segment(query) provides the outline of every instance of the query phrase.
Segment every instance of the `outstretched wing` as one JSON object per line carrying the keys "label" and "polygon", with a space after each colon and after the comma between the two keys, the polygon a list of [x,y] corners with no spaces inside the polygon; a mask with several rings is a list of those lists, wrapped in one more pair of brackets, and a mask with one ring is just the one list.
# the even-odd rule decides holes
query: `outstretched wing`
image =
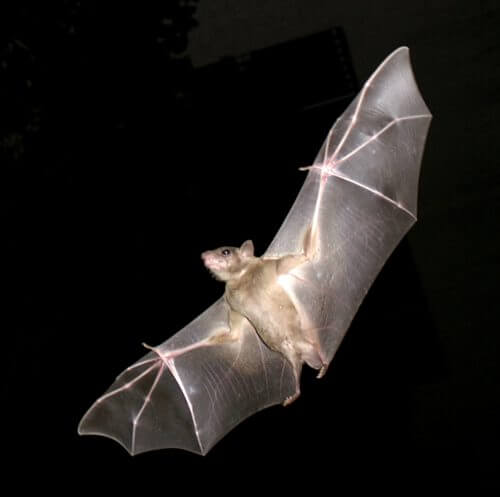
{"label": "outstretched wing", "polygon": [[164,343],[157,347],[119,375],[104,395],[98,399],[81,420],[78,430],[80,434],[92,434],[106,436],[120,443],[132,454],[163,448],[180,448],[205,455],[215,443],[247,417],[260,410],[283,401],[295,392],[295,380],[291,367],[284,357],[268,349],[262,342],[251,325],[245,320],[238,331],[239,340],[215,345],[206,344],[207,339],[217,333],[229,329],[228,310],[224,301],[220,299],[192,322]]}
{"label": "outstretched wing", "polygon": [[407,47],[401,47],[387,57],[368,80],[359,94],[333,126],[320,151],[291,210],[265,255],[272,258],[305,252],[309,243],[310,261],[290,273],[282,283],[299,310],[308,329],[315,332],[326,361],[330,362],[366,293],[384,264],[398,243],[416,220],[418,184],[421,160],[431,115],[420,94],[414,79]]}

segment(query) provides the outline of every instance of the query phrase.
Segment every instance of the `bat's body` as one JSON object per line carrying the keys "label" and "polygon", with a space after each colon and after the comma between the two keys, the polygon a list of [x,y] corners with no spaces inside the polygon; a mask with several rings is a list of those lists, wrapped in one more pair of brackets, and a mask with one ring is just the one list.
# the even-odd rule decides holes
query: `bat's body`
{"label": "bat's body", "polygon": [[431,116],[414,81],[407,48],[403,47],[391,54],[370,77],[360,93],[334,125],[309,171],[304,184],[282,227],[263,256],[256,258],[252,242],[247,241],[240,247],[224,247],[201,254],[205,265],[226,286],[224,296],[187,326],[122,373],[108,390],[89,410],[80,423],[79,433],[104,435],[117,440],[132,454],[167,447],[176,447],[203,454],[243,419],[264,408],[279,403],[288,404],[300,394],[300,374],[304,363],[324,374],[367,291],[388,257],[416,219],[418,180],[423,149]]}
{"label": "bat's body", "polygon": [[300,392],[300,373],[304,362],[316,369],[321,369],[320,376],[324,373],[328,364],[321,358],[321,348],[313,330],[308,329],[306,322],[294,302],[293,295],[287,294],[286,278],[291,275],[293,270],[309,262],[305,250],[305,255],[289,255],[274,259],[254,257],[252,241],[247,241],[239,249],[235,247],[224,247],[202,254],[205,264],[217,278],[226,281],[225,300],[229,308],[230,331],[227,335],[229,340],[236,339],[242,320],[247,320],[268,347],[284,356],[292,367],[296,382],[294,394],[283,401],[285,405],[296,399]]}

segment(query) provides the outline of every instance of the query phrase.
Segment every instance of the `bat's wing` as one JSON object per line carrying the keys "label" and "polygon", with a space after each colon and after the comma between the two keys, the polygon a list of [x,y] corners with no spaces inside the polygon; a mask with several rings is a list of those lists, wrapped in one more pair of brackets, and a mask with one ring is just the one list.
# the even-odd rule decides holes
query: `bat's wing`
{"label": "bat's wing", "polygon": [[170,339],[154,349],[120,375],[103,396],[96,401],[80,422],[79,433],[100,435],[112,438],[121,444],[132,454],[169,447],[180,448],[205,455],[210,448],[228,432],[247,417],[260,410],[283,401],[295,392],[295,380],[291,367],[285,358],[267,348],[247,320],[240,322],[237,341],[207,345],[207,338],[229,329],[228,310],[222,298]]}
{"label": "bat's wing", "polygon": [[417,88],[411,68],[408,49],[404,46],[393,52],[375,71],[356,98],[336,122],[323,145],[288,216],[264,256],[274,258],[289,254],[307,253],[309,261],[282,278],[281,282],[301,313],[305,327],[315,333],[326,362],[330,362],[361,302],[378,273],[400,240],[416,220],[418,183],[421,159],[431,116]]}

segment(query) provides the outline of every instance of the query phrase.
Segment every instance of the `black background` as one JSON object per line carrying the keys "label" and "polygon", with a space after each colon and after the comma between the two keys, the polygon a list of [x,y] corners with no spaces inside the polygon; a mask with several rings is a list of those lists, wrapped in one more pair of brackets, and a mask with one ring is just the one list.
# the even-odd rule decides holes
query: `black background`
{"label": "black background", "polygon": [[[84,487],[97,491],[158,492],[201,490],[292,490],[302,486],[309,492],[335,492],[342,489],[396,489],[405,494],[417,489],[490,489],[499,487],[499,334],[497,317],[499,172],[499,11],[493,2],[478,2],[473,8],[447,1],[399,10],[396,29],[393,2],[349,17],[358,23],[343,22],[347,45],[335,53],[342,32],[287,46],[298,58],[286,84],[272,72],[294,66],[270,48],[268,66],[252,64],[258,55],[229,60],[208,69],[193,70],[186,50],[189,31],[195,26],[196,2],[135,4],[62,1],[48,2],[8,2],[2,6],[0,60],[2,238],[6,249],[2,269],[5,294],[3,337],[7,353],[2,392],[3,441],[9,461],[4,469],[18,484],[71,492]],[[423,163],[418,224],[399,247],[374,284],[325,377],[319,383],[305,370],[301,398],[287,409],[270,408],[237,427],[204,458],[173,449],[131,457],[117,444],[98,437],[79,438],[75,429],[83,413],[119,372],[142,355],[141,342],[160,343],[211,304],[222,292],[221,285],[208,276],[198,257],[203,250],[252,238],[259,253],[264,250],[293,202],[304,176],[296,169],[311,162],[330,125],[349,99],[311,108],[311,104],[349,95],[358,87],[354,75],[349,81],[349,51],[360,83],[392,49],[408,43],[417,79],[434,117]],[[344,19],[331,4],[316,32],[340,25]],[[213,32],[214,46],[221,47],[226,33]],[[337,64],[339,53],[348,55],[341,70]],[[358,4],[338,10],[356,12]],[[327,60],[330,42],[333,62]]]}

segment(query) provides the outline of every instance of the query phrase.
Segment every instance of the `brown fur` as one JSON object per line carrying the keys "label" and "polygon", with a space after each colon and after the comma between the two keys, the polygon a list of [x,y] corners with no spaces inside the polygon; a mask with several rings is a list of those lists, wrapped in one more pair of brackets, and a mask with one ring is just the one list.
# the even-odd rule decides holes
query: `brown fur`
{"label": "brown fur", "polygon": [[277,259],[265,259],[254,256],[253,243],[247,240],[240,248],[232,247],[224,247],[201,254],[206,266],[216,278],[226,282],[225,299],[231,311],[247,319],[255,329],[264,343],[271,349],[283,355],[292,365],[296,379],[296,393],[290,398],[286,399],[285,405],[294,400],[300,393],[300,373],[304,362],[316,369],[321,369],[325,366],[320,356],[317,345],[307,340],[301,322],[299,314],[292,301],[279,282],[279,276],[285,274],[306,260],[305,256],[288,256]]}

